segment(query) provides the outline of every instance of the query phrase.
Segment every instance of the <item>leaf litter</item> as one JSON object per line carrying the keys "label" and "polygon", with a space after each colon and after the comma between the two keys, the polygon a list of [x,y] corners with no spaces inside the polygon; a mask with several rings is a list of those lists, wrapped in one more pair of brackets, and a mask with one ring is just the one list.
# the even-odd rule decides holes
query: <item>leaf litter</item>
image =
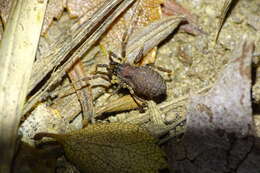
{"label": "leaf litter", "polygon": [[[231,11],[231,15],[226,19],[219,36],[217,45],[213,44],[218,26],[220,11],[223,7],[223,1],[215,2],[205,0],[197,1],[191,1],[182,0],[178,1],[188,12],[188,14],[196,14],[197,18],[196,22],[202,27],[206,34],[200,34],[196,36],[181,32],[175,33],[174,37],[170,37],[168,41],[160,45],[157,54],[156,64],[164,66],[173,71],[172,82],[168,82],[168,98],[165,102],[158,105],[159,113],[163,111],[164,117],[159,121],[166,123],[166,119],[171,119],[171,117],[187,116],[187,131],[185,132],[183,141],[178,143],[179,139],[175,138],[165,143],[170,171],[177,170],[184,172],[201,172],[197,165],[204,165],[206,172],[222,172],[223,170],[230,169],[240,172],[253,168],[253,164],[260,158],[257,154],[251,137],[247,137],[249,129],[245,126],[252,123],[249,116],[247,117],[241,115],[241,119],[235,119],[231,117],[226,123],[244,125],[233,128],[228,125],[227,132],[222,130],[226,128],[222,123],[225,119],[221,115],[217,116],[211,107],[208,105],[213,98],[209,97],[212,88],[207,95],[197,96],[203,99],[196,99],[196,96],[191,97],[191,102],[188,101],[191,95],[202,88],[208,88],[201,93],[203,93],[211,87],[217,88],[218,82],[214,84],[215,80],[220,81],[222,74],[228,75],[232,70],[224,73],[223,67],[228,67],[227,62],[235,56],[231,55],[231,51],[236,49],[241,50],[237,43],[241,41],[242,34],[255,35],[255,46],[259,44],[259,34],[255,33],[256,26],[254,16],[260,16],[254,9],[252,14],[251,7],[254,2],[248,3],[244,0],[239,1],[235,8]],[[115,115],[104,121],[133,122],[149,129],[150,124],[154,124],[150,121],[151,116],[134,111],[119,114],[113,113],[115,106],[106,105],[102,107],[103,103],[110,102],[106,100],[107,94],[100,94],[100,89],[98,88],[92,92],[97,92],[96,96],[95,105],[100,105],[99,110],[112,110],[110,114]],[[86,65],[86,73],[89,74],[93,69],[97,62],[107,62],[103,50],[115,49],[119,54],[121,37],[128,23],[125,23],[124,19],[120,19],[123,26],[114,26],[115,30],[109,32],[113,33],[108,38],[104,37],[103,44],[97,56],[85,59]],[[69,106],[78,104],[77,95],[73,94],[71,96],[65,97],[63,106],[55,105],[55,110],[53,115],[63,117],[67,120],[66,125],[72,127],[73,130],[81,128],[79,115],[71,124],[71,115],[77,115],[80,111],[80,106]],[[197,127],[195,121],[209,128],[201,128],[206,135],[211,137],[205,139],[205,143],[199,143],[200,141],[190,135],[194,126]],[[77,1],[74,7],[67,0],[67,9],[70,17],[79,17],[84,12],[72,13],[73,8],[78,9],[81,2]],[[53,25],[59,24],[59,21],[70,20],[69,18],[64,18],[66,12],[63,11],[63,15],[57,17],[58,21],[52,21]],[[232,100],[239,109],[239,103],[232,94],[223,104],[224,105]],[[215,95],[221,97],[229,94],[227,86],[223,92],[217,92]],[[47,128],[41,132],[60,133],[69,133],[70,130],[61,132],[50,130]],[[251,98],[241,92],[243,98],[247,103],[251,102]],[[228,131],[233,131],[239,134],[238,136],[234,135],[227,135]],[[228,112],[233,110],[232,105],[224,109]],[[174,136],[174,130],[168,130],[169,136]],[[247,82],[246,86],[247,92],[251,85]],[[211,118],[214,123],[213,128],[211,123],[207,124]],[[51,33],[52,25],[49,25],[48,32]],[[148,62],[154,62],[155,59],[148,58]],[[239,85],[230,84],[229,89]],[[59,129],[60,127],[58,122],[57,124],[52,125]],[[213,147],[207,145],[208,139],[210,140],[208,144],[213,143]],[[90,11],[89,18],[93,14],[95,10]],[[190,160],[194,160],[195,157],[196,164],[192,164]],[[198,119],[202,115],[208,115],[202,119]],[[216,162],[219,167],[212,167]],[[256,46],[256,52],[259,52],[259,47]],[[159,16],[156,20],[160,18],[160,13],[155,13]],[[32,136],[40,131],[31,133]],[[221,104],[213,102],[212,105]],[[234,78],[234,83],[239,79]],[[216,131],[211,129],[218,127]],[[160,10],[157,5],[155,9]],[[102,80],[98,83],[104,84]],[[252,106],[247,104],[246,108]],[[227,162],[230,162],[227,169]],[[111,97],[116,99],[116,95]],[[204,148],[206,151],[200,151]],[[142,26],[147,24],[141,23]],[[225,83],[229,81],[225,79]],[[205,102],[201,102],[206,98]],[[43,121],[37,123],[45,123]],[[224,135],[219,137],[216,135]],[[246,18],[242,15],[247,15]]]}

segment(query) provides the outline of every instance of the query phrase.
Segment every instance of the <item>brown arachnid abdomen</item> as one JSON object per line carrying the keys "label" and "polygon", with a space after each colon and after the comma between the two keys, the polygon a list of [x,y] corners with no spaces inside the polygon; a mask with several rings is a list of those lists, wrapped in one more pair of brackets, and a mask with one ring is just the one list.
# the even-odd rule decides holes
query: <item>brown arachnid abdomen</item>
{"label": "brown arachnid abdomen", "polygon": [[148,100],[153,100],[157,102],[159,102],[166,98],[166,83],[165,81],[160,74],[149,67],[147,66],[142,66],[138,67],[136,66],[132,66],[129,64],[119,64],[116,70],[116,75],[134,91],[135,95],[136,95],[141,98]]}

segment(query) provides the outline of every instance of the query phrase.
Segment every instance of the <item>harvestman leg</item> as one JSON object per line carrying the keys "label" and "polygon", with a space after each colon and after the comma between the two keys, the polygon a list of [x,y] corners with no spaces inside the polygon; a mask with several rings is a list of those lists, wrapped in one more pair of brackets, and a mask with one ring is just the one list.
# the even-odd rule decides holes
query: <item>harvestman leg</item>
{"label": "harvestman leg", "polygon": [[[121,46],[122,48],[121,53],[121,57],[126,58],[126,48],[129,38],[129,30],[127,29],[123,34]],[[130,27],[131,29],[131,26]]]}
{"label": "harvestman leg", "polygon": [[[102,72],[98,71],[99,66],[100,68],[104,68],[108,69],[109,67],[109,65],[105,64],[97,64],[96,67],[95,72],[93,73],[98,74],[98,73],[103,75],[101,77],[106,80],[108,81],[112,81],[111,80],[109,77],[108,79],[109,73],[105,72]],[[122,61],[122,58],[117,56],[117,55],[110,51],[107,53],[109,53],[109,57],[108,57],[110,61],[110,63],[113,62],[115,62],[112,57],[119,59],[119,61]],[[110,92],[111,94],[108,98],[115,94],[116,93],[121,89],[121,87],[119,84],[118,87],[112,92]],[[100,86],[105,88],[107,91],[110,87],[111,86],[100,85],[96,85],[91,87],[96,87]],[[108,90],[107,92],[109,93]]]}
{"label": "harvestman leg", "polygon": [[126,85],[126,89],[127,87],[133,99],[136,103],[138,106],[140,111],[143,112],[144,112],[144,108],[143,110],[144,106],[138,102],[138,100],[143,103],[147,103],[145,102],[147,101],[139,97],[134,93],[133,89],[127,86]]}
{"label": "harvestman leg", "polygon": [[[80,78],[79,80],[71,82],[71,83],[62,87],[63,88],[69,87],[69,86],[71,87],[72,85],[82,81],[83,80],[90,80],[98,78],[102,78],[106,80],[108,80],[108,78],[107,78],[103,75],[94,75],[96,76],[86,77]],[[55,91],[50,94],[51,98],[53,98],[57,96],[58,94],[57,92],[62,89],[57,89],[59,90]],[[78,91],[89,85],[88,82],[87,84],[79,88],[74,90],[75,92]],[[60,97],[62,98],[69,95],[74,93],[74,92],[72,93],[66,94],[63,96]],[[105,87],[104,85],[103,87]]]}
{"label": "harvestman leg", "polygon": [[[94,77],[93,79],[101,78],[107,81],[110,81],[110,78],[108,76],[110,75],[106,72],[104,72],[98,71],[98,68],[107,68],[110,66],[106,64],[97,64],[95,68],[95,71],[91,74],[95,75],[92,77]],[[110,87],[111,86],[105,86],[107,85],[98,84],[100,85],[92,85],[91,88],[93,88],[100,87],[105,88],[105,89],[107,92]]]}

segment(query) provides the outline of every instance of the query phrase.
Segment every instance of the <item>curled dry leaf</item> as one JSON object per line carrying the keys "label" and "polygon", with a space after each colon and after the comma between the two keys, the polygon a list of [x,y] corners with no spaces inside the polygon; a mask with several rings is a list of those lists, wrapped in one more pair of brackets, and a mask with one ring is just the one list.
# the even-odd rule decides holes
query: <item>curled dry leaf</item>
{"label": "curled dry leaf", "polygon": [[[220,74],[221,76],[213,88],[204,96],[193,96],[188,109],[187,120],[187,129],[183,140],[186,151],[186,158],[179,162],[175,160],[175,155],[169,155],[171,160],[171,167],[173,170],[190,168],[195,172],[207,172],[216,173],[229,172],[242,168],[242,161],[246,160],[248,154],[251,150],[253,145],[253,140],[250,136],[252,128],[252,115],[251,96],[250,92],[251,88],[251,67],[252,55],[254,46],[252,42],[243,41],[241,45],[234,50],[233,57],[222,73]],[[168,153],[172,153],[177,152],[172,145]],[[255,165],[250,170],[259,170]]]}
{"label": "curled dry leaf", "polygon": [[164,154],[160,148],[155,143],[155,139],[145,130],[136,125],[131,124],[109,123],[105,124],[100,124],[90,125],[83,129],[66,134],[62,134],[40,133],[35,136],[35,139],[40,139],[43,137],[51,137],[57,140],[64,148],[66,157],[73,163],[83,172],[90,172],[101,173],[105,172],[122,173],[155,173],[159,169],[167,167],[164,158]]}

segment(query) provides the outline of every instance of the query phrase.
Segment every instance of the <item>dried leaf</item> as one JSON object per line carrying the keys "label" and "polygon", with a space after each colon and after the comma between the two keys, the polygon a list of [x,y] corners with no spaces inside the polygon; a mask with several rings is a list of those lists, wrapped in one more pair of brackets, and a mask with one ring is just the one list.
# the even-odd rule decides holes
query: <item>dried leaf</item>
{"label": "dried leaf", "polygon": [[[234,56],[224,70],[216,84],[205,96],[193,96],[188,109],[187,120],[187,130],[184,136],[184,144],[187,158],[179,162],[176,162],[174,154],[170,156],[172,169],[184,169],[188,168],[194,170],[191,172],[207,172],[214,173],[231,172],[240,168],[242,168],[240,163],[248,159],[247,157],[253,146],[253,140],[250,133],[252,128],[252,115],[251,96],[250,92],[251,88],[251,63],[253,50],[254,46],[252,42],[242,41],[242,44],[233,52]],[[168,153],[173,153],[174,148],[171,148]],[[251,170],[257,170],[256,167],[252,167]]]}
{"label": "dried leaf", "polygon": [[165,168],[166,164],[162,150],[155,144],[155,139],[145,130],[136,125],[130,124],[111,123],[107,124],[99,124],[91,125],[83,129],[62,135],[60,134],[40,133],[35,136],[35,139],[39,139],[43,137],[50,137],[54,138],[63,145],[67,158],[72,162],[83,172],[90,172],[101,173],[105,172],[122,173],[150,173],[157,172],[161,168]]}

